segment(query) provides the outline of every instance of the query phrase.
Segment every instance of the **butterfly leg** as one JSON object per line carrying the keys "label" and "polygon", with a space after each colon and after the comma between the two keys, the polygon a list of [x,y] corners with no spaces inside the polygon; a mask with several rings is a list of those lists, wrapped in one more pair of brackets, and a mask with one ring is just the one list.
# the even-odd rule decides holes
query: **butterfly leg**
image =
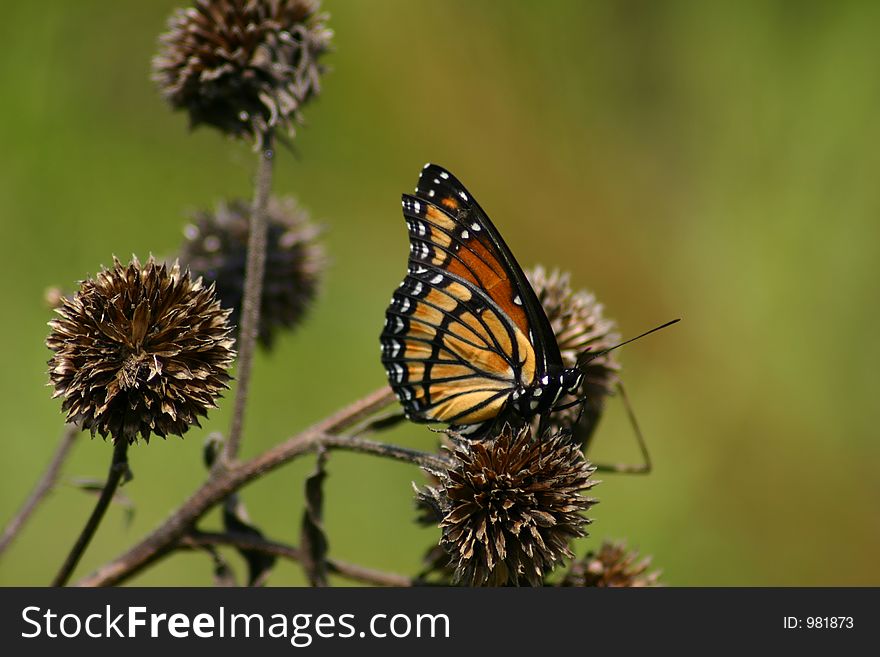
{"label": "butterfly leg", "polygon": [[575,406],[579,404],[583,405],[587,401],[587,397],[581,397],[569,402],[561,405],[555,406],[551,409],[551,412],[555,412],[568,409]]}
{"label": "butterfly leg", "polygon": [[652,464],[645,440],[638,423],[636,417],[622,383],[618,382],[617,389],[622,399],[639,448],[641,453],[643,462],[637,465],[625,464],[595,464],[596,470],[602,472],[606,472],[636,474],[647,474],[651,472],[652,468]]}

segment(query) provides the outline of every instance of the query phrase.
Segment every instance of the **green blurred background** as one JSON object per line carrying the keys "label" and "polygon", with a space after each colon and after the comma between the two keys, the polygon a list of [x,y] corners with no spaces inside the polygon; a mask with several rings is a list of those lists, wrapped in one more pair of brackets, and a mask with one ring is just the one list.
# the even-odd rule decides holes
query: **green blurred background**
{"label": "green blurred background", "polygon": [[[601,501],[581,553],[604,537],[625,539],[653,558],[670,585],[880,585],[876,410],[880,165],[880,4],[868,2],[435,2],[324,2],[337,36],[322,97],[307,108],[295,155],[280,151],[274,191],[295,194],[327,228],[326,243],[333,263],[306,326],[257,358],[243,452],[249,457],[384,383],[377,338],[388,298],[405,271],[407,244],[398,195],[411,189],[425,160],[448,166],[475,193],[524,267],[538,263],[569,269],[575,286],[593,289],[627,337],[677,315],[685,321],[620,353],[627,387],[649,440],[656,470],[648,477],[606,475],[593,492]],[[169,111],[147,78],[157,36],[176,2],[46,1],[4,6],[0,71],[0,220],[3,234],[0,398],[3,422],[0,467],[0,523],[12,516],[51,456],[61,433],[60,404],[46,386],[46,287],[71,285],[117,256],[171,255],[179,245],[187,212],[235,195],[249,197],[255,155],[207,128],[188,133],[186,116]],[[412,575],[437,531],[415,526],[410,481],[422,481],[414,467],[339,452],[331,457],[325,513],[333,556]],[[208,431],[228,428],[231,392],[201,431],[136,447],[130,454],[136,477],[124,490],[137,506],[130,525],[112,508],[76,574],[83,575],[146,535],[203,479],[201,444]],[[76,476],[104,477],[111,447],[83,433],[56,489],[0,562],[0,584],[48,584],[94,503],[69,483]],[[243,496],[256,523],[278,540],[296,542],[309,457],[246,488]],[[131,580],[140,585],[210,585],[212,564],[205,555],[180,553]],[[595,441],[596,460],[634,460],[638,457],[619,400],[611,400]],[[408,426],[386,436],[394,442],[427,449],[437,439],[423,427]],[[297,565],[280,563],[271,584],[303,584]],[[200,526],[218,527],[215,511]]]}

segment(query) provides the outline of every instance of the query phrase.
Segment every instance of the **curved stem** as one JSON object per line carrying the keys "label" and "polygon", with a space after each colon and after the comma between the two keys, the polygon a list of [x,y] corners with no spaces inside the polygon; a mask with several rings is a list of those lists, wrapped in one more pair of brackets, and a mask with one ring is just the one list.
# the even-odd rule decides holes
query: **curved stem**
{"label": "curved stem", "polygon": [[[247,483],[303,454],[314,450],[322,441],[349,428],[375,412],[387,406],[394,397],[392,391],[386,386],[374,392],[306,430],[288,439],[249,461],[231,466],[226,471],[218,471],[196,491],[159,527],[127,552],[77,583],[82,586],[104,586],[117,584],[129,578],[167,553],[178,539],[192,527],[197,520],[215,505]],[[340,439],[334,447],[341,448],[353,439]]]}
{"label": "curved stem", "polygon": [[65,586],[85,550],[88,546],[104,515],[122,478],[128,469],[127,452],[129,444],[127,439],[120,439],[115,442],[111,464],[107,480],[96,505],[90,517],[64,563],[52,583],[53,586]]}
{"label": "curved stem", "polygon": [[57,480],[61,467],[66,459],[77,435],[81,428],[75,424],[67,424],[60,443],[55,452],[50,463],[28,498],[14,517],[9,521],[0,537],[0,555],[4,552],[21,530],[36,508],[46,495],[53,487]]}
{"label": "curved stem", "polygon": [[[182,537],[177,545],[178,549],[193,549],[206,546],[225,545],[247,550],[253,550],[299,562],[302,558],[301,550],[297,547],[246,534],[203,532],[194,531]],[[327,564],[330,572],[351,580],[380,586],[397,587],[409,587],[414,585],[412,579],[403,575],[381,571],[334,559],[328,559]]]}
{"label": "curved stem", "polygon": [[251,212],[240,329],[238,336],[237,387],[233,414],[223,458],[217,463],[227,465],[237,458],[242,436],[253,359],[259,327],[262,293],[266,259],[267,223],[266,211],[271,188],[273,165],[273,141],[271,132],[265,135],[255,182],[255,192]]}

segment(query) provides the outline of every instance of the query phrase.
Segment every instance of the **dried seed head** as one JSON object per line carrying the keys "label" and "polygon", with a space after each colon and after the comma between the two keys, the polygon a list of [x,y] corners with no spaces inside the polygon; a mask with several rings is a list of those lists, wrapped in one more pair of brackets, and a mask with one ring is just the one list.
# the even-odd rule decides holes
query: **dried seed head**
{"label": "dried seed head", "polygon": [[151,257],[143,266],[135,257],[127,267],[114,258],[113,268],[103,270],[94,278],[81,282],[79,290],[71,297],[63,297],[46,344],[55,353],[49,361],[50,384],[54,386],[54,397],[64,397],[62,408],[68,419],[101,436],[135,443],[139,434],[146,442],[153,433],[163,437],[169,434],[181,435],[211,408],[231,377],[226,373],[235,355],[226,311],[221,308],[212,287],[205,288],[201,279],[192,280],[188,271],[181,271],[178,265],[158,265]]}
{"label": "dried seed head", "polygon": [[455,568],[454,583],[473,586],[542,585],[543,577],[564,558],[573,556],[568,545],[571,539],[584,535],[583,526],[590,521],[581,514],[596,501],[580,494],[595,484],[591,477],[594,469],[567,435],[555,435],[533,440],[529,426],[515,432],[506,426],[495,438],[478,442],[463,440],[449,451],[453,464],[448,471],[439,473],[439,485],[426,487],[418,494],[428,507],[436,507],[441,515],[442,544]]}
{"label": "dried seed head", "polygon": [[[309,221],[308,214],[291,198],[278,199],[271,197],[267,207],[267,230],[266,263],[262,291],[258,337],[261,345],[270,349],[278,330],[294,328],[303,318],[316,294],[325,261],[323,249],[315,241],[321,229]],[[185,241],[181,250],[180,260],[190,268],[193,273],[214,284],[222,305],[232,309],[231,323],[239,325],[243,301],[250,213],[250,205],[240,200],[219,204],[215,212],[203,211],[193,216],[193,223],[185,228]]]}
{"label": "dried seed head", "polygon": [[318,13],[319,3],[315,0],[196,0],[194,7],[176,10],[169,19],[167,32],[160,37],[160,50],[153,60],[153,77],[162,94],[175,109],[187,109],[193,126],[205,123],[231,135],[252,138],[259,145],[266,133],[277,126],[293,134],[295,122],[301,122],[299,111],[302,105],[320,92],[320,77],[324,69],[317,61],[329,48],[333,33],[325,24],[328,16]]}
{"label": "dried seed head", "polygon": [[[603,316],[603,308],[592,293],[583,290],[572,291],[569,280],[569,274],[555,270],[549,273],[540,265],[526,272],[551,324],[558,342],[563,362],[566,367],[574,367],[577,363],[578,356],[588,349],[594,353],[612,347],[620,341],[614,322]],[[587,398],[583,416],[578,424],[573,426],[580,410],[576,407],[553,413],[553,429],[572,429],[578,442],[587,443],[602,414],[605,398],[612,393],[617,382],[620,367],[613,354],[609,353],[596,358],[581,368],[585,378],[577,394]]]}
{"label": "dried seed head", "polygon": [[587,587],[650,587],[659,586],[660,571],[647,572],[651,562],[651,557],[639,558],[637,551],[627,551],[625,543],[604,541],[598,553],[588,552],[583,559],[573,563],[564,579],[560,582],[560,586]]}

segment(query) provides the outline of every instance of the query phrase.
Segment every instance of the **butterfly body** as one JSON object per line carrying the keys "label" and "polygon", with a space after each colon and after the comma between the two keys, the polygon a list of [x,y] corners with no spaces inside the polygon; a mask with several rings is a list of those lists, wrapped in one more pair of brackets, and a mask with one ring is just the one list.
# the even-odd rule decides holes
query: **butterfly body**
{"label": "butterfly body", "polygon": [[563,395],[576,393],[584,377],[578,368],[564,368],[553,330],[532,288],[499,233],[475,199],[451,173],[431,163],[423,168],[415,194],[402,195],[402,206],[409,233],[410,251],[407,275],[391,299],[381,337],[382,359],[391,385],[411,421],[447,424],[461,433],[477,438],[500,421],[516,416],[526,421],[548,415]]}

